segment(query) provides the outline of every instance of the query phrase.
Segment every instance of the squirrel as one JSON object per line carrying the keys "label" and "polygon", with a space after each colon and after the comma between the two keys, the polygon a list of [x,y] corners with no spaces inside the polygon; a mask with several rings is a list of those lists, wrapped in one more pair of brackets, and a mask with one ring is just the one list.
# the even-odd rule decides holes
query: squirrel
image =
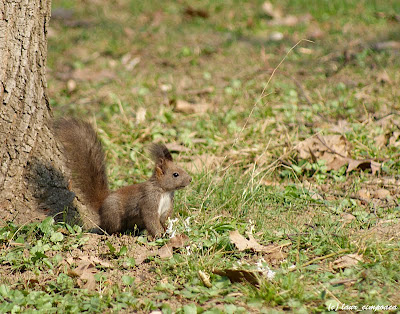
{"label": "squirrel", "polygon": [[151,144],[149,151],[155,165],[153,175],[145,182],[124,187],[112,192],[109,188],[106,172],[105,154],[101,143],[94,129],[89,123],[73,118],[62,118],[54,122],[54,128],[56,139],[62,144],[68,167],[72,173],[71,179],[73,188],[77,189],[81,192],[80,196],[88,207],[99,214],[101,228],[110,234],[134,229],[135,225],[140,229],[146,229],[151,236],[155,238],[165,232],[167,219],[171,216],[173,208],[174,191],[185,187],[193,180],[185,171],[174,163],[170,152],[164,144]]}

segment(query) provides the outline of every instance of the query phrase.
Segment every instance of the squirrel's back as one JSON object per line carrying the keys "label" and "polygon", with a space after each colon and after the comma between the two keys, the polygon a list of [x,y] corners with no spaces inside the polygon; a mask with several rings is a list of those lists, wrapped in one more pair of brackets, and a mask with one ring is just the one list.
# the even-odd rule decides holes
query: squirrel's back
{"label": "squirrel's back", "polygon": [[54,128],[57,139],[63,144],[64,152],[68,162],[68,166],[72,173],[72,183],[74,187],[80,190],[84,202],[95,211],[99,211],[103,202],[109,194],[108,182],[106,172],[105,157],[103,149],[95,131],[89,123],[70,118],[66,119],[60,119],[55,122]]}

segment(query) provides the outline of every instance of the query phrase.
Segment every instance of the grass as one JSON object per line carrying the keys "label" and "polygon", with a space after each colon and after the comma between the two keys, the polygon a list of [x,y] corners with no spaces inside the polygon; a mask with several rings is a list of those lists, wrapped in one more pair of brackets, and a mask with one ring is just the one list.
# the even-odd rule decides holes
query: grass
{"label": "grass", "polygon": [[[107,153],[108,171],[112,189],[144,180],[151,174],[152,165],[144,149],[152,141],[180,144],[191,150],[173,155],[183,166],[191,170],[194,179],[191,185],[177,194],[175,212],[177,232],[189,235],[189,246],[178,250],[170,260],[150,255],[143,263],[135,263],[136,253],[145,247],[160,247],[166,240],[149,243],[145,236],[116,235],[107,237],[86,233],[78,227],[55,223],[50,219],[38,224],[18,226],[11,223],[0,229],[0,290],[0,312],[34,311],[59,312],[149,311],[159,309],[166,313],[221,313],[291,311],[296,312],[324,312],[341,306],[400,305],[399,284],[399,163],[398,146],[400,83],[398,49],[375,49],[377,43],[398,39],[400,6],[398,1],[311,1],[297,0],[273,1],[274,7],[297,17],[311,14],[312,20],[291,26],[270,24],[271,19],[262,10],[263,1],[168,1],[160,2],[128,0],[83,2],[53,0],[53,8],[71,9],[74,17],[64,20],[53,16],[48,49],[48,89],[54,115],[74,115],[95,122]],[[372,159],[382,164],[379,174],[357,170],[347,173],[345,166],[335,171],[329,169],[323,160],[302,160],[296,148],[300,142],[313,136],[337,134],[339,122],[344,136],[351,144],[351,158]],[[212,270],[236,267],[254,267],[261,257],[275,273],[273,281],[262,277],[259,288],[247,283],[231,283],[228,278],[214,274]],[[229,232],[235,230],[243,234],[252,228],[258,243],[283,245],[284,259],[250,251],[240,252],[230,241]],[[75,273],[87,256],[100,258],[92,272],[95,284],[94,289],[84,289],[88,280]],[[199,113],[180,112],[177,108],[181,100],[205,105],[208,111]],[[336,267],[340,259],[350,254],[361,256],[361,262]],[[207,289],[198,275],[199,269],[209,275],[212,286]],[[209,17],[204,18],[185,12],[188,7],[205,11]],[[282,32],[283,39],[275,42],[269,39],[273,32]],[[379,188],[389,192],[389,197],[378,196]],[[376,138],[381,135],[386,136],[382,145]],[[183,222],[190,216],[190,230]]]}

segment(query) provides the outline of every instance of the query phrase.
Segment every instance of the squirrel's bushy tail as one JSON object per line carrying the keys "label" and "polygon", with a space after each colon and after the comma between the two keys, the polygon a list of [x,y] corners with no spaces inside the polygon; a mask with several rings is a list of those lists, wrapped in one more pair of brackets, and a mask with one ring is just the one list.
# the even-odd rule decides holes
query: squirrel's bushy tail
{"label": "squirrel's bushy tail", "polygon": [[72,183],[73,187],[79,189],[81,193],[79,194],[83,199],[84,203],[94,210],[98,212],[109,191],[108,182],[106,173],[105,156],[101,143],[94,129],[89,123],[75,119],[69,118],[63,118],[55,121],[54,128],[56,137],[63,145],[68,167],[72,173]]}

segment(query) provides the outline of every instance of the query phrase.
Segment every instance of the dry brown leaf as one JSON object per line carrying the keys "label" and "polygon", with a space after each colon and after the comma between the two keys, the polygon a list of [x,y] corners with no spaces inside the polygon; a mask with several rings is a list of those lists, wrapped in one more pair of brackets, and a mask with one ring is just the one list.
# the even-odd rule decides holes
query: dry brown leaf
{"label": "dry brown leaf", "polygon": [[345,222],[350,222],[355,219],[356,219],[356,217],[349,213],[342,213],[341,216]]}
{"label": "dry brown leaf", "polygon": [[301,142],[297,146],[297,150],[301,159],[312,159],[314,162],[318,160],[325,160],[327,168],[327,170],[338,170],[348,162],[347,160],[350,156],[351,146],[350,142],[342,135],[329,135],[325,136],[318,136],[312,137]]}
{"label": "dry brown leaf", "polygon": [[383,199],[388,199],[386,198],[391,197],[391,195],[390,191],[389,191],[385,189],[382,188],[377,190],[374,193],[374,198]]}
{"label": "dry brown leaf", "polygon": [[369,191],[366,189],[360,189],[357,193],[357,195],[361,198],[366,200],[370,200],[371,199],[371,195]]}
{"label": "dry brown leaf", "polygon": [[[247,239],[240,234],[237,230],[233,230],[235,231],[231,231],[229,237],[232,243],[237,247],[239,251],[250,250],[257,252],[260,252],[266,254],[273,254],[279,252],[280,252],[282,247],[274,244],[272,244],[265,246],[258,243],[255,239],[252,234],[248,233],[247,234],[247,235],[249,239]],[[282,253],[275,257],[279,259],[283,256],[283,253]]]}
{"label": "dry brown leaf", "polygon": [[396,147],[400,145],[400,142],[398,140],[400,136],[400,131],[395,131],[391,134],[393,135],[389,138],[389,145],[392,146]]}
{"label": "dry brown leaf", "polygon": [[348,268],[354,266],[358,264],[358,262],[363,261],[363,257],[361,255],[355,254],[349,254],[339,258],[333,262],[333,268],[336,269],[341,269]]}
{"label": "dry brown leaf", "polygon": [[333,126],[329,129],[333,132],[336,133],[343,134],[347,132],[352,130],[352,129],[348,121],[346,120],[339,120],[336,125]]}
{"label": "dry brown leaf", "polygon": [[387,83],[391,84],[392,82],[387,72],[385,71],[378,73],[376,79],[378,83]]}
{"label": "dry brown leaf", "polygon": [[237,247],[239,251],[243,251],[247,249],[248,247],[248,240],[243,237],[237,230],[233,230],[235,231],[231,231],[229,237],[231,242]]}
{"label": "dry brown leaf", "polygon": [[187,242],[190,239],[184,234],[180,234],[170,239],[170,241],[158,250],[157,255],[158,255],[163,259],[172,257],[174,248],[179,248],[184,247]]}
{"label": "dry brown leaf", "polygon": [[181,235],[176,235],[175,237],[171,238],[168,244],[172,247],[175,248],[180,248],[185,246],[189,239],[187,235],[183,234],[179,234]]}
{"label": "dry brown leaf", "polygon": [[250,283],[255,286],[259,286],[260,284],[260,279],[258,278],[262,277],[262,272],[260,271],[255,271],[240,269],[227,269],[223,270],[215,269],[214,268],[213,273],[218,275],[227,277],[229,278],[231,282],[242,282],[246,281]]}
{"label": "dry brown leaf", "polygon": [[348,159],[342,158],[339,156],[337,156],[333,158],[327,165],[328,170],[339,170],[340,168],[348,163]]}
{"label": "dry brown leaf", "polygon": [[177,100],[176,102],[175,109],[176,111],[188,114],[195,114],[193,113],[199,114],[206,113],[208,109],[212,108],[211,107],[211,104],[207,103],[192,103],[182,100]]}
{"label": "dry brown leaf", "polygon": [[386,146],[388,139],[387,135],[386,134],[382,134],[380,135],[379,135],[374,138],[375,144],[378,148],[382,148],[382,147]]}
{"label": "dry brown leaf", "polygon": [[109,262],[101,260],[95,256],[91,256],[83,255],[81,256],[78,257],[78,258],[83,261],[92,263],[93,265],[94,266],[99,265],[106,268],[111,268],[112,266]]}
{"label": "dry brown leaf", "polygon": [[148,257],[155,255],[155,251],[151,250],[144,246],[139,246],[135,248],[134,254],[133,256],[135,260],[135,264],[138,265],[142,264]]}
{"label": "dry brown leaf", "polygon": [[269,247],[259,244],[255,239],[252,234],[248,232],[248,233],[245,234],[249,237],[248,243],[248,247],[253,250],[257,252],[261,252],[270,253],[272,248],[271,246]]}
{"label": "dry brown leaf", "polygon": [[368,159],[360,160],[349,159],[351,158],[348,159],[348,164],[347,173],[353,170],[358,169],[362,170],[371,169],[372,174],[375,174],[380,170],[381,164],[372,160]]}
{"label": "dry brown leaf", "polygon": [[307,38],[313,40],[320,39],[324,37],[325,35],[324,31],[316,24],[310,26],[308,31],[307,32]]}
{"label": "dry brown leaf", "polygon": [[78,277],[79,279],[77,281],[78,285],[82,288],[90,290],[95,290],[96,286],[96,282],[94,276],[95,273],[97,273],[97,270],[94,265],[91,261],[83,260],[79,262],[78,262],[77,266],[75,269],[71,270],[68,271],[69,276],[74,277]]}
{"label": "dry brown leaf", "polygon": [[158,253],[159,257],[163,259],[172,257],[173,255],[173,251],[172,247],[168,246],[169,245],[165,245],[159,249],[157,255]]}

